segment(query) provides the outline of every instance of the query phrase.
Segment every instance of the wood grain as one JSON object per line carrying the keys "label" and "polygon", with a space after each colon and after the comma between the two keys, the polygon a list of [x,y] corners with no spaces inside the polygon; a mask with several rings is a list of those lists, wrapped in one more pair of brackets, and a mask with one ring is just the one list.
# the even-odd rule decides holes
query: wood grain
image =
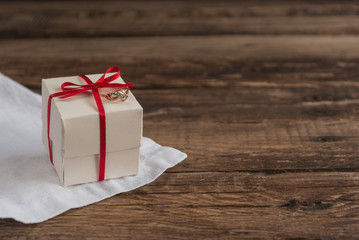
{"label": "wood grain", "polygon": [[359,30],[357,17],[359,9],[359,2],[351,1],[330,2],[314,1],[207,1],[108,1],[104,4],[99,4],[95,2],[72,1],[68,2],[59,1],[43,2],[33,2],[9,1],[0,3],[0,38],[79,37],[138,36],[189,35],[242,34],[260,35],[271,34],[358,34]]}

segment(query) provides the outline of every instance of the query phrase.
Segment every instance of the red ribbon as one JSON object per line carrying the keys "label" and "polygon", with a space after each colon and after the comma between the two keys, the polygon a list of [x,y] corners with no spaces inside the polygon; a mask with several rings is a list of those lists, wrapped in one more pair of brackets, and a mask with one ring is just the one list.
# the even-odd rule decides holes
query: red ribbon
{"label": "red ribbon", "polygon": [[[81,93],[85,91],[92,90],[93,95],[96,102],[99,114],[100,132],[100,152],[99,175],[99,181],[104,180],[105,174],[106,150],[106,127],[105,112],[99,92],[98,88],[103,88],[108,87],[112,88],[119,87],[123,88],[124,87],[128,88],[134,85],[133,83],[128,84],[112,83],[111,82],[117,79],[120,75],[120,69],[117,67],[110,67],[94,84],[86,75],[78,75],[88,83],[81,85],[70,82],[64,82],[61,86],[62,91],[51,94],[48,99],[47,114],[47,127],[48,143],[50,159],[53,165],[52,144],[50,138],[50,124],[51,102],[52,98],[58,97],[61,99],[65,99]],[[105,79],[105,75],[110,72],[116,72],[115,74],[106,78]]]}

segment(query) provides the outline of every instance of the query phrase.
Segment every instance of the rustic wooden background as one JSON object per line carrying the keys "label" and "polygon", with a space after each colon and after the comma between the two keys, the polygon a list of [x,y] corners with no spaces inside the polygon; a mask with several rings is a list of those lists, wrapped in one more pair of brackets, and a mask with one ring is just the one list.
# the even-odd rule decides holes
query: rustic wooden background
{"label": "rustic wooden background", "polygon": [[189,157],[184,162],[169,170],[151,184],[86,207],[71,210],[44,223],[25,225],[10,219],[0,219],[0,239],[82,239],[132,238],[137,239],[200,239],[207,238],[230,239],[248,238],[303,239],[359,239],[359,1],[269,1],[256,1],[103,1],[99,2],[41,1],[0,1],[0,71],[37,92],[42,78],[71,75],[99,73],[111,66],[120,66],[124,79],[135,83],[136,87],[133,91],[144,108],[144,134],[161,144],[175,147],[187,153]]}

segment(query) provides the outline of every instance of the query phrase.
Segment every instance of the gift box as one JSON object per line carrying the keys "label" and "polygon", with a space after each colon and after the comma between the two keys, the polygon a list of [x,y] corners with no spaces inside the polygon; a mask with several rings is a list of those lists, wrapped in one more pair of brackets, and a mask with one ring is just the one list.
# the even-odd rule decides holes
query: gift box
{"label": "gift box", "polygon": [[56,170],[62,185],[66,186],[97,181],[107,179],[122,177],[137,174],[139,166],[139,154],[141,143],[143,110],[131,92],[127,90],[128,97],[123,101],[113,101],[102,96],[110,96],[108,92],[119,90],[128,89],[128,86],[119,75],[119,68],[110,68],[107,72],[116,70],[116,73],[99,74],[42,79],[42,99],[43,143],[49,152],[50,158]]}

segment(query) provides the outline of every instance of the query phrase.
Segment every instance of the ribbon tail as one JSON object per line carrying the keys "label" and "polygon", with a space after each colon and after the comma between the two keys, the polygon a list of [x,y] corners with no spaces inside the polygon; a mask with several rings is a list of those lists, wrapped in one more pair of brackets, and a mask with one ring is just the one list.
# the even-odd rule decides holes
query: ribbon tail
{"label": "ribbon tail", "polygon": [[99,170],[99,181],[103,181],[105,178],[105,173],[106,153],[106,125],[105,112],[101,98],[99,93],[98,88],[93,88],[92,90],[99,112],[100,133],[100,149]]}
{"label": "ribbon tail", "polygon": [[54,165],[53,161],[52,146],[51,140],[50,137],[50,121],[51,105],[51,101],[53,97],[51,94],[48,99],[47,112],[47,133],[48,141],[48,145],[50,160],[52,164],[53,165]]}

